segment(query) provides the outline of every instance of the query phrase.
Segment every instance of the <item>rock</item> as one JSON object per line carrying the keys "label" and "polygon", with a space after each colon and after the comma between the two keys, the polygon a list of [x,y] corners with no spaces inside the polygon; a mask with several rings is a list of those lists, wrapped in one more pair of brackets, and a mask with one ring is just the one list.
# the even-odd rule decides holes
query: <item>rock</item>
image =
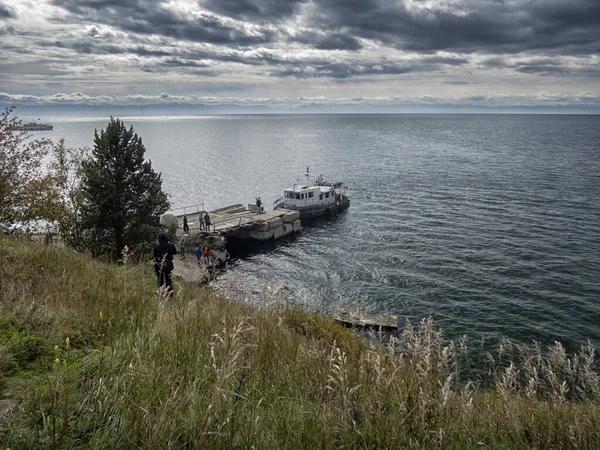
{"label": "rock", "polygon": [[168,214],[163,214],[160,219],[160,225],[165,228],[170,229],[174,228],[175,229],[179,228],[178,227],[178,219],[175,215],[166,213]]}

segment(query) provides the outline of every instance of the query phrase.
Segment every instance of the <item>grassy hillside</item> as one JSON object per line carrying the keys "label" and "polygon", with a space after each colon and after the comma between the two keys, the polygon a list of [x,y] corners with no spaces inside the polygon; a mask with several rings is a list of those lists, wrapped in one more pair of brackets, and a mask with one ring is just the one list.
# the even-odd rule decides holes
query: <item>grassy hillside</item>
{"label": "grassy hillside", "polygon": [[0,237],[0,397],[13,410],[0,415],[0,445],[13,449],[54,448],[160,449],[173,448],[414,448],[433,449],[498,448],[565,448],[596,449],[600,447],[600,381],[593,367],[593,349],[585,348],[570,359],[558,344],[543,358],[538,349],[516,349],[505,343],[489,359],[491,389],[480,390],[458,369],[469,356],[463,342],[446,342],[427,319],[386,344],[369,342],[323,318],[276,302],[262,308],[249,307],[238,301],[229,301],[195,285],[178,281],[174,300],[158,296],[151,267],[106,264],[63,250]]}

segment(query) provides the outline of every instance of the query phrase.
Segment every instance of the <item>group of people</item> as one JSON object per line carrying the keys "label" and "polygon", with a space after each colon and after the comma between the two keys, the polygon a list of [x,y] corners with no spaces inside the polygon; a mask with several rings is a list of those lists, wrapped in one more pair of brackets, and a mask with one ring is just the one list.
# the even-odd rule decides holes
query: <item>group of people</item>
{"label": "group of people", "polygon": [[[207,211],[201,211],[199,214],[199,229],[201,230],[210,231],[210,227],[212,224],[210,216]],[[185,234],[188,234],[190,229],[189,226],[187,216],[188,215],[184,214],[183,219],[183,230]]]}
{"label": "group of people", "polygon": [[203,258],[205,263],[207,267],[211,265],[210,256],[210,248],[207,244],[201,245],[203,246],[198,245],[196,248],[195,253],[197,257],[198,262],[199,266],[201,262],[201,257]]}
{"label": "group of people", "polygon": [[[154,247],[154,268],[158,281],[159,288],[164,289],[169,297],[173,295],[172,272],[174,268],[173,259],[174,255],[178,254],[176,246],[169,242],[168,235],[164,232],[160,232],[158,236],[158,242]],[[199,266],[204,261],[207,270],[209,274],[213,267],[211,260],[210,247],[206,243],[202,245],[198,244],[195,250]],[[179,253],[182,260],[185,260],[185,251],[187,240],[187,236],[190,230],[187,215],[183,215],[183,227],[184,235],[179,242]],[[199,230],[210,231],[211,221],[210,215],[205,211],[199,212]],[[257,198],[257,207],[261,207],[260,198]]]}
{"label": "group of people", "polygon": [[[174,255],[178,254],[177,250],[174,244],[170,243],[168,237],[165,232],[160,232],[158,236],[158,242],[154,248],[154,270],[158,280],[159,289],[165,289],[168,296],[173,296],[172,272],[174,268],[173,259]],[[203,259],[208,272],[212,269],[213,265],[210,258],[210,248],[206,243],[202,245],[198,244],[195,250],[199,267]],[[186,236],[180,239],[180,248],[181,260],[185,259]]]}

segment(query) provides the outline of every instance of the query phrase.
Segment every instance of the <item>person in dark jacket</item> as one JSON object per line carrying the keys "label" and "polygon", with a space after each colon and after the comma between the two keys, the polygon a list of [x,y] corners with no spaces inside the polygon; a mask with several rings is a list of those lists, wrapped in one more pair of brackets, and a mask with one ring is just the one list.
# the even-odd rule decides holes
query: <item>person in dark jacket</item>
{"label": "person in dark jacket", "polygon": [[158,279],[158,283],[159,287],[166,286],[166,291],[169,296],[173,296],[172,272],[174,267],[173,262],[173,257],[177,252],[175,245],[169,242],[167,235],[163,232],[160,232],[158,236],[158,242],[154,248],[154,269]]}
{"label": "person in dark jacket", "polygon": [[197,245],[195,249],[195,254],[197,258],[198,265],[200,266],[201,260],[202,250],[200,246],[200,243],[197,243]]}
{"label": "person in dark jacket", "polygon": [[210,217],[207,211],[206,213],[205,211],[204,220],[206,228],[206,231],[210,231],[211,221]]}
{"label": "person in dark jacket", "polygon": [[185,234],[189,233],[189,226],[188,222],[187,215],[184,214],[183,219],[183,229]]}

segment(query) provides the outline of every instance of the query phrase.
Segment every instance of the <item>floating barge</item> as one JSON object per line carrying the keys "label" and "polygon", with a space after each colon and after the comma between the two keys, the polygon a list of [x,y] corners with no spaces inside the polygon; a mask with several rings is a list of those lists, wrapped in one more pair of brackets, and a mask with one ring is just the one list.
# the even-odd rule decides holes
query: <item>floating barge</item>
{"label": "floating barge", "polygon": [[351,328],[365,329],[387,331],[389,332],[398,330],[397,317],[385,316],[366,315],[353,313],[345,311],[341,311],[334,313],[333,318],[334,321],[346,327]]}
{"label": "floating barge", "polygon": [[[254,205],[245,206],[241,204],[235,204],[208,212],[211,224],[210,230],[205,230],[200,221],[202,212],[198,211],[186,214],[190,237],[206,234],[217,234],[231,240],[241,240],[265,242],[272,240],[277,240],[301,230],[300,215],[298,211],[285,210],[269,211],[263,211]],[[178,235],[184,235],[182,226],[184,214],[176,215],[178,223]]]}

